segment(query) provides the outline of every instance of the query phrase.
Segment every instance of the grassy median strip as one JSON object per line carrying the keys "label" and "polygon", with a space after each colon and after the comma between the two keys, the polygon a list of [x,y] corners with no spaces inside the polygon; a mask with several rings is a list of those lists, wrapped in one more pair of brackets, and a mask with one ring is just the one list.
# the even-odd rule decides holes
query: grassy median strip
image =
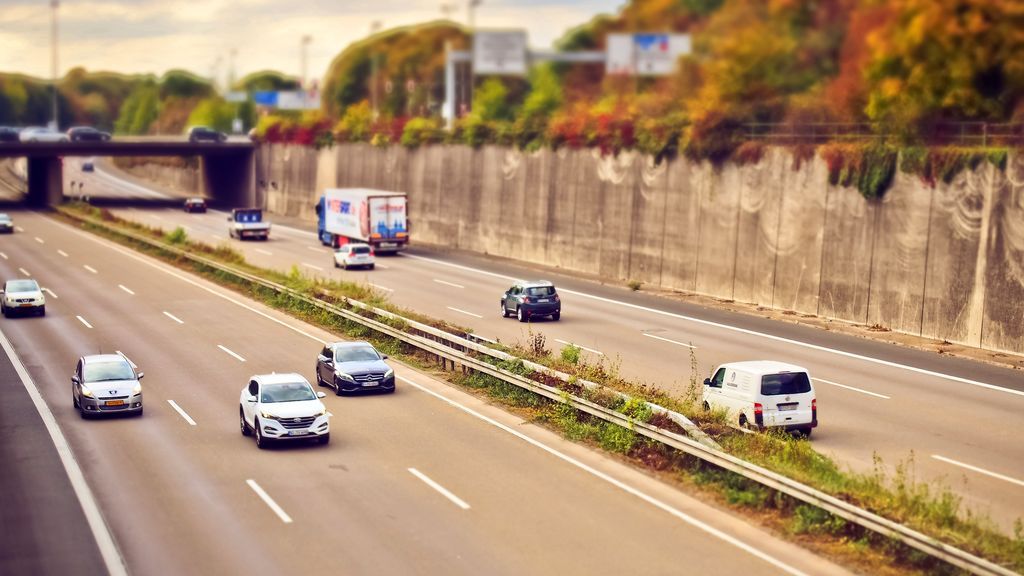
{"label": "grassy median strip", "polygon": [[[1024,570],[1024,528],[1018,520],[1013,537],[1002,533],[988,517],[965,510],[959,497],[947,489],[914,480],[912,457],[889,472],[879,459],[870,475],[843,470],[832,460],[814,450],[810,442],[782,433],[743,434],[726,425],[725,414],[704,412],[700,407],[700,380],[691,351],[689,390],[681,397],[673,397],[653,387],[627,381],[618,375],[617,362],[586,363],[575,345],[562,348],[557,358],[547,349],[545,336],[531,331],[525,344],[494,346],[504,351],[571,375],[569,383],[526,367],[522,361],[502,361],[479,353],[477,359],[627,415],[632,421],[648,423],[679,434],[683,431],[667,417],[650,412],[645,400],[684,414],[715,438],[727,452],[1014,570]],[[478,391],[528,419],[560,431],[564,436],[620,455],[717,502],[730,507],[816,551],[873,573],[956,573],[954,569],[899,542],[878,535],[749,480],[637,434],[633,430],[612,424],[494,377],[479,373],[443,372],[445,378],[461,386]],[[370,340],[384,352],[425,369],[436,368],[436,357],[320,307],[119,233],[141,234],[169,247],[184,250],[376,320],[402,331],[409,331],[403,320],[389,320],[348,304],[349,298],[463,337],[467,330],[393,305],[381,293],[365,285],[308,278],[294,266],[288,274],[252,266],[226,242],[216,247],[190,240],[184,230],[163,231],[115,217],[109,212],[79,203],[59,208],[60,215],[82,228],[205,277],[308,322],[349,337]],[[604,389],[589,390],[576,383],[576,379],[591,381],[633,396],[629,400]]]}

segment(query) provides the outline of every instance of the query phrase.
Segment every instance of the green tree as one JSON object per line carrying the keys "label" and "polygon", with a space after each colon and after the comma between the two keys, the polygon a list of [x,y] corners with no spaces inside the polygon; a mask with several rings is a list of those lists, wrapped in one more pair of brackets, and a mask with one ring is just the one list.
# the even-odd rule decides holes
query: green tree
{"label": "green tree", "polygon": [[212,97],[200,101],[193,109],[188,119],[188,125],[197,125],[208,126],[217,130],[228,132],[232,129],[232,122],[235,116],[235,105],[224,101],[221,97]]}
{"label": "green tree", "polygon": [[483,121],[506,121],[512,119],[512,110],[508,100],[508,90],[500,78],[492,77],[486,80],[476,89],[474,93],[472,114]]}

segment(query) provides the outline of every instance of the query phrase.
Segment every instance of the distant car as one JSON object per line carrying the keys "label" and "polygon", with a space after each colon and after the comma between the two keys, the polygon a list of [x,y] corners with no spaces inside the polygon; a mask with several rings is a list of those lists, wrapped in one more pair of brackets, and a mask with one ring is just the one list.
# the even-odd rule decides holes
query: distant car
{"label": "distant car", "polygon": [[15,128],[3,126],[0,126],[0,142],[19,142],[19,130]]}
{"label": "distant car", "polygon": [[347,270],[354,267],[363,267],[373,270],[375,267],[375,256],[373,248],[367,244],[357,243],[350,243],[341,246],[334,251],[334,267]]}
{"label": "distant car", "polygon": [[514,314],[520,322],[525,322],[535,317],[548,316],[553,320],[559,321],[561,312],[561,305],[560,298],[554,285],[548,281],[518,282],[501,297],[501,313],[504,318]]}
{"label": "distant car", "polygon": [[22,142],[44,142],[55,143],[68,142],[69,140],[65,134],[51,130],[44,127],[30,127],[22,130],[19,134],[19,140]]}
{"label": "distant car", "polygon": [[111,134],[107,132],[101,131],[95,128],[86,126],[71,127],[66,133],[71,142],[89,141],[104,142],[111,140]]}
{"label": "distant car", "polygon": [[218,142],[225,142],[227,139],[227,135],[208,127],[202,126],[193,126],[187,131],[189,142],[195,143],[203,141]]}
{"label": "distant car", "polygon": [[14,232],[14,227],[13,222],[11,218],[8,214],[4,213],[0,213],[0,233],[10,234]]}
{"label": "distant car", "polygon": [[94,162],[90,161],[84,161],[80,169],[84,172],[94,172],[95,170]]}
{"label": "distant car", "polygon": [[341,395],[346,392],[370,392],[379,391],[392,394],[395,390],[395,379],[394,370],[384,362],[388,357],[379,353],[370,343],[363,341],[354,342],[338,342],[325,346],[318,355],[316,367],[316,378],[318,386],[328,386],[334,388],[336,395]]}
{"label": "distant car", "polygon": [[237,208],[232,210],[231,214],[227,217],[229,237],[241,240],[248,238],[254,238],[262,240],[268,240],[271,226],[269,222],[263,220],[263,213],[261,209],[255,208]]}
{"label": "distant car", "polygon": [[73,406],[78,409],[82,418],[87,419],[95,415],[120,413],[141,416],[143,412],[143,395],[140,381],[144,375],[125,355],[119,353],[84,356],[78,360],[74,373],[71,378]]}
{"label": "distant car", "polygon": [[196,212],[206,213],[207,207],[206,201],[202,198],[190,198],[184,201],[184,211],[189,213]]}
{"label": "distant car", "polygon": [[6,317],[22,313],[33,313],[44,317],[46,300],[38,283],[31,279],[8,280],[0,293],[0,312]]}
{"label": "distant car", "polygon": [[321,444],[327,444],[330,438],[329,419],[325,405],[319,400],[326,395],[322,392],[315,392],[306,379],[298,374],[279,374],[253,375],[241,392],[239,414],[241,432],[244,437],[255,434],[257,446],[262,449],[267,447],[271,441],[315,439]]}

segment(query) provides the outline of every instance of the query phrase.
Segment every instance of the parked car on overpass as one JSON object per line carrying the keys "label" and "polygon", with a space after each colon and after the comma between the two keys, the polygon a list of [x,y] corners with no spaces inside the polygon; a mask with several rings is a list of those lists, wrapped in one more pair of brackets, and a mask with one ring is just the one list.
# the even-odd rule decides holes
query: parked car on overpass
{"label": "parked car on overpass", "polygon": [[54,131],[45,127],[29,127],[22,130],[19,135],[20,142],[47,142],[51,143],[68,142],[69,138],[66,134]]}
{"label": "parked car on overpass", "polygon": [[111,140],[111,134],[107,132],[101,131],[93,127],[83,126],[70,128],[66,133],[71,142],[91,141],[100,142],[105,142]]}
{"label": "parked car on overpass", "polygon": [[0,142],[19,142],[19,130],[15,128],[11,127],[4,126],[0,126]]}
{"label": "parked car on overpass", "polygon": [[188,129],[187,133],[189,142],[194,143],[205,141],[220,143],[227,141],[227,135],[222,132],[217,131],[211,128],[204,126],[193,126]]}

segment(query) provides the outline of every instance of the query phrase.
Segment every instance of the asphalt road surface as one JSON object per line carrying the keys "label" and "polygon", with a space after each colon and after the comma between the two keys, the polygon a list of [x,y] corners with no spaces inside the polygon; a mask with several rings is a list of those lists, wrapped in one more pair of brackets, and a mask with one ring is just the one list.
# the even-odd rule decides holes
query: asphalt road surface
{"label": "asphalt road surface", "polygon": [[[47,316],[0,320],[3,329],[66,436],[130,574],[482,574],[750,573],[815,574],[844,573],[842,569],[616,461],[579,446],[402,365],[395,365],[400,388],[392,395],[324,399],[332,416],[332,443],[326,446],[294,445],[261,451],[238,431],[238,393],[252,373],[299,372],[312,379],[316,353],[333,336],[198,279],[36,213],[14,213],[20,232],[0,239],[0,277],[34,277],[48,290]],[[117,350],[127,354],[144,372],[145,416],[84,421],[72,407],[69,377],[80,355]],[[74,556],[77,548],[43,534],[46,555]],[[21,487],[27,496],[4,494],[6,500],[31,505],[42,486]],[[82,511],[65,497],[55,502],[73,523]],[[21,383],[4,376],[7,394],[25,390]],[[68,573],[41,565],[31,573]]]}

